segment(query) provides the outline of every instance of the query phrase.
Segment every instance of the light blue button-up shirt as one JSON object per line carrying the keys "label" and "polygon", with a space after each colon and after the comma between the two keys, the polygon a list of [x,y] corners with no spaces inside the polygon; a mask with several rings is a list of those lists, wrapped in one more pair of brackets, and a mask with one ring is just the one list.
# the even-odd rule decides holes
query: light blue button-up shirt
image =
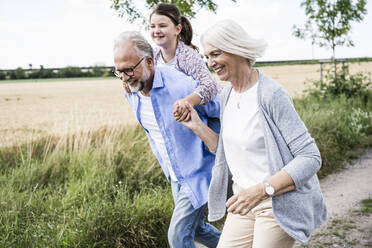
{"label": "light blue button-up shirt", "polygon": [[[207,202],[208,194],[208,190],[211,178],[211,171],[214,164],[214,156],[200,139],[190,130],[174,119],[173,114],[173,106],[174,102],[187,96],[195,90],[199,83],[192,78],[172,68],[163,66],[155,67],[153,87],[150,92],[150,96],[156,120],[164,140],[166,149],[173,169],[178,180],[187,194],[194,208],[198,208]],[[205,105],[199,105],[195,107],[202,121],[210,126],[214,131],[219,132],[219,122],[212,118],[219,118],[219,111],[220,107],[218,94],[212,101]],[[142,125],[140,115],[140,96],[136,93],[129,94],[124,93],[135,114],[140,124]],[[149,131],[144,128],[147,134],[152,150],[159,162],[166,177],[169,178],[169,172],[167,167],[163,162]]]}

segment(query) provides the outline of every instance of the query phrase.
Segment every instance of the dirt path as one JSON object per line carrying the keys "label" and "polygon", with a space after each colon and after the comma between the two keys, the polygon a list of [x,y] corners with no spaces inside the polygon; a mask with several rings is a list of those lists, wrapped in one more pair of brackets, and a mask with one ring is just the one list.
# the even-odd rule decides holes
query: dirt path
{"label": "dirt path", "polygon": [[317,229],[308,244],[303,246],[297,244],[296,247],[351,247],[355,248],[372,247],[372,214],[366,215],[362,215],[359,211],[361,207],[360,201],[367,198],[372,198],[372,149],[369,149],[359,158],[349,163],[346,169],[328,176],[321,181],[321,186],[325,200],[327,205],[329,218],[327,222]]}
{"label": "dirt path", "polygon": [[323,180],[321,182],[321,186],[328,209],[329,216],[335,217],[344,215],[350,210],[354,208],[359,204],[360,200],[372,197],[372,149],[365,152],[361,157],[351,162],[346,169],[334,174],[328,176]]}

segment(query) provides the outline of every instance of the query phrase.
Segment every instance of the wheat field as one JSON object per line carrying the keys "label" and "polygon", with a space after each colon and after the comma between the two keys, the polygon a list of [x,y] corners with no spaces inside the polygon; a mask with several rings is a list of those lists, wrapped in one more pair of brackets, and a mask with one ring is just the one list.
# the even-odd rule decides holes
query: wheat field
{"label": "wheat field", "polygon": [[[86,80],[39,81],[29,81],[13,82],[9,81],[0,83],[0,147],[19,143],[42,136],[50,134],[62,135],[73,132],[94,130],[104,126],[132,125],[136,123],[136,119],[123,94],[121,83],[118,79],[108,79]],[[282,66],[275,66],[261,67],[262,71],[282,84],[293,97],[301,97],[302,91],[311,86],[304,81],[320,79],[320,65],[284,65]],[[351,73],[359,72],[372,73],[372,62],[350,63],[350,69]]]}

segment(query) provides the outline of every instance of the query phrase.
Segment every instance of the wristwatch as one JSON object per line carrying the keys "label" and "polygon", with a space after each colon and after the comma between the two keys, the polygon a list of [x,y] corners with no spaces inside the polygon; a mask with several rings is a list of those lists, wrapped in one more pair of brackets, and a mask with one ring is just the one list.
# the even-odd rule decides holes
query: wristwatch
{"label": "wristwatch", "polygon": [[275,190],[273,186],[269,184],[267,180],[264,180],[265,191],[268,196],[270,197],[274,196],[275,192]]}

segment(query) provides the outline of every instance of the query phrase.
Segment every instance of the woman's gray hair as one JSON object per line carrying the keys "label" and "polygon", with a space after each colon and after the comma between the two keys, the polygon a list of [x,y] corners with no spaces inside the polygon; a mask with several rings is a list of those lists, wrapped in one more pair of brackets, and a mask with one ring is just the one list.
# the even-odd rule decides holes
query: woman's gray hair
{"label": "woman's gray hair", "polygon": [[153,49],[151,45],[148,42],[139,32],[135,31],[127,31],[123,32],[115,39],[114,44],[114,54],[116,50],[116,49],[125,42],[129,40],[131,40],[132,41],[135,48],[138,56],[141,58],[145,56],[148,56],[153,57]]}
{"label": "woman's gray hair", "polygon": [[232,20],[224,20],[218,22],[212,26],[203,33],[201,37],[201,43],[207,43],[223,51],[243,57],[249,60],[251,65],[253,65],[258,57],[261,57],[264,53],[266,49],[267,45],[266,41],[262,39],[255,39],[249,36],[248,34],[239,24]]}

